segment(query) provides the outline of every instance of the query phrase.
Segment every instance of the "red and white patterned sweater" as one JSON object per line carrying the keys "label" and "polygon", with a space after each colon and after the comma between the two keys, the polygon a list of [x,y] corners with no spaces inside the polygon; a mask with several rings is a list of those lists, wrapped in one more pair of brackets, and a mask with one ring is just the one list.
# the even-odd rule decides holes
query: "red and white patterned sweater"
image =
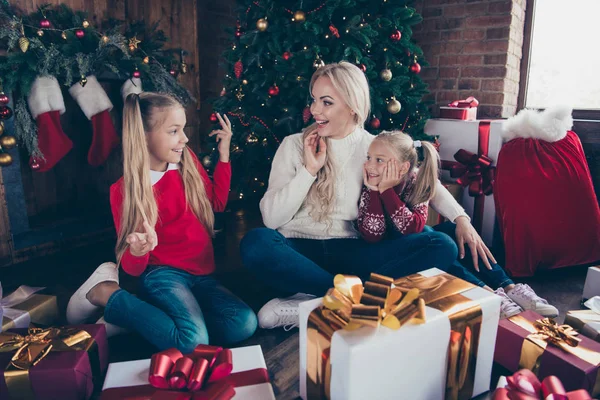
{"label": "red and white patterned sweater", "polygon": [[413,189],[416,177],[413,175],[409,180],[402,183],[393,188],[388,189],[381,193],[377,191],[372,191],[365,186],[363,186],[359,204],[358,227],[362,237],[369,242],[376,242],[382,239],[388,230],[394,230],[403,234],[418,233],[423,230],[427,219],[428,211],[428,202],[420,203],[412,207],[407,206],[405,202]]}

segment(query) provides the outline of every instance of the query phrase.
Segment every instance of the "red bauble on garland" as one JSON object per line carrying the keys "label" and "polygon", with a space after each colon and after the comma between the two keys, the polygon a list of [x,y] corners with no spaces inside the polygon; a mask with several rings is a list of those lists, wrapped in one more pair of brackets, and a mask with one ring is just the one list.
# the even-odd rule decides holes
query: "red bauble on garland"
{"label": "red bauble on garland", "polygon": [[242,34],[241,30],[237,30],[235,33],[236,38],[240,38],[242,35]]}
{"label": "red bauble on garland", "polygon": [[269,88],[268,92],[270,96],[277,96],[279,93],[279,87],[275,84]]}
{"label": "red bauble on garland", "polygon": [[132,74],[134,78],[140,78],[141,76],[141,75],[140,71],[136,69],[133,73],[134,74]]}
{"label": "red bauble on garland", "polygon": [[9,100],[8,96],[5,93],[1,92],[0,93],[0,106],[6,106],[8,104]]}
{"label": "red bauble on garland", "polygon": [[13,116],[13,112],[11,108],[7,106],[2,106],[4,107],[0,107],[0,120],[5,120],[9,119]]}
{"label": "red bauble on garland", "polygon": [[303,122],[306,124],[312,118],[312,114],[309,106],[306,106],[304,109],[302,114],[303,118]]}
{"label": "red bauble on garland", "polygon": [[40,165],[38,160],[37,159],[32,157],[30,160],[29,164],[32,170],[36,171],[40,169],[41,166]]}
{"label": "red bauble on garland", "polygon": [[366,65],[362,63],[357,65],[365,74],[367,70],[367,69]]}
{"label": "red bauble on garland", "polygon": [[40,27],[43,28],[50,28],[51,25],[49,20],[45,18],[40,21]]}
{"label": "red bauble on garland", "polygon": [[80,39],[84,37],[85,33],[83,30],[79,29],[75,31],[75,33],[78,38],[80,38]]}
{"label": "red bauble on garland", "polygon": [[215,123],[219,121],[218,120],[216,113],[212,112],[214,113],[211,113],[210,117],[210,121],[211,123]]}
{"label": "red bauble on garland", "polygon": [[373,118],[370,122],[370,124],[371,128],[375,129],[379,129],[380,127],[380,120],[378,118],[374,117]]}
{"label": "red bauble on garland", "polygon": [[394,41],[399,41],[401,38],[401,32],[399,30],[395,30],[390,36],[390,40],[391,39]]}
{"label": "red bauble on garland", "polygon": [[292,55],[293,54],[287,51],[282,54],[282,58],[287,61],[288,60],[291,58]]}
{"label": "red bauble on garland", "polygon": [[237,79],[238,79],[241,77],[243,70],[243,64],[241,60],[238,60],[234,65],[234,73]]}
{"label": "red bauble on garland", "polygon": [[411,65],[410,69],[413,73],[418,74],[420,73],[421,69],[420,63],[416,62],[415,63]]}

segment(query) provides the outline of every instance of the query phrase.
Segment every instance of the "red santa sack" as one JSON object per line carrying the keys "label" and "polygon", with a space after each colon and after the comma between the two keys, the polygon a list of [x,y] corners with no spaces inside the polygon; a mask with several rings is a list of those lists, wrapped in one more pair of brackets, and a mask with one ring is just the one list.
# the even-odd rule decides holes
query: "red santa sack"
{"label": "red santa sack", "polygon": [[505,267],[514,277],[533,276],[538,269],[551,269],[590,263],[600,260],[600,210],[582,146],[578,137],[571,129],[573,121],[571,115],[572,109],[565,107],[555,107],[542,112],[523,110],[514,117],[505,121],[503,128],[504,144],[498,156],[494,195],[499,226],[504,241],[506,258]]}

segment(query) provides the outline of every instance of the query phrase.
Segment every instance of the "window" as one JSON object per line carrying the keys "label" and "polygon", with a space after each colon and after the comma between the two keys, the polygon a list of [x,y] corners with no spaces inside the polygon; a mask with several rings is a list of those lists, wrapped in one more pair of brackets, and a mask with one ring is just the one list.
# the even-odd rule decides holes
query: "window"
{"label": "window", "polygon": [[539,0],[528,2],[523,53],[520,97],[519,106],[529,108],[544,108],[556,104],[571,104],[579,115],[587,119],[600,119],[600,49],[596,42],[600,35],[600,0]]}

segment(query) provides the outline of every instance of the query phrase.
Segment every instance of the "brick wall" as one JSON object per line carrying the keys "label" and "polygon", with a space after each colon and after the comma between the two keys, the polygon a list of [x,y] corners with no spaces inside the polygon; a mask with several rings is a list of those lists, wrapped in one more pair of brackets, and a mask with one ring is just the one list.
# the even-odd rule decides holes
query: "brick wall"
{"label": "brick wall", "polygon": [[[460,99],[473,95],[480,101],[478,116],[494,118],[509,117],[516,113],[521,64],[526,0],[483,1],[479,0],[417,0],[414,5],[424,18],[423,22],[414,29],[414,38],[421,47],[430,66],[423,69],[421,73],[423,79],[429,84],[430,96],[437,106],[444,105],[453,100]],[[438,106],[433,111],[436,116]]]}

